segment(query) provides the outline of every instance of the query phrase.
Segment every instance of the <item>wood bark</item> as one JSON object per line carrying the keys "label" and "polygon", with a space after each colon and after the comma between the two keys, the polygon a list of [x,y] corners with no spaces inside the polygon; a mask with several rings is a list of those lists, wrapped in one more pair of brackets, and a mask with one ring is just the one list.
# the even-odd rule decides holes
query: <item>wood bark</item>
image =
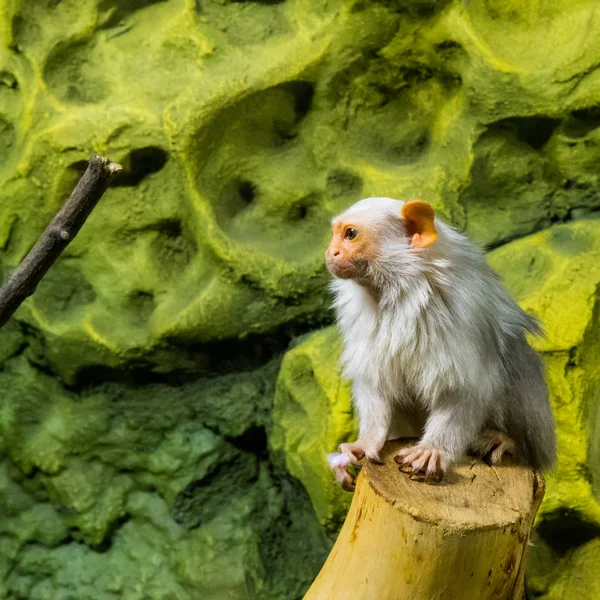
{"label": "wood bark", "polygon": [[542,476],[529,468],[510,463],[491,467],[477,459],[459,467],[439,484],[424,484],[399,471],[393,457],[399,448],[410,442],[388,442],[382,453],[384,464],[367,463],[359,475],[350,510],[337,540],[325,564],[303,600],[522,600],[524,596],[524,558],[534,519],[544,494],[545,485]]}
{"label": "wood bark", "polygon": [[106,190],[112,178],[122,167],[106,158],[95,156],[90,159],[86,170],[69,198],[47,227],[20,265],[12,272],[5,283],[0,289],[0,328],[6,323],[24,300],[35,292],[38,284],[63,251],[74,238]]}

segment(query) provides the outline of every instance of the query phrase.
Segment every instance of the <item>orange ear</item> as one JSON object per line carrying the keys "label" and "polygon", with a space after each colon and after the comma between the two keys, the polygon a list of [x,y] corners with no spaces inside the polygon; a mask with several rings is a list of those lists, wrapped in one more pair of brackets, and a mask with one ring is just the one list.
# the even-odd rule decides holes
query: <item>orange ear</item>
{"label": "orange ear", "polygon": [[407,233],[412,239],[411,243],[413,247],[420,248],[428,246],[435,242],[438,236],[434,223],[434,210],[427,202],[417,200],[407,202],[403,205],[401,213],[406,225]]}

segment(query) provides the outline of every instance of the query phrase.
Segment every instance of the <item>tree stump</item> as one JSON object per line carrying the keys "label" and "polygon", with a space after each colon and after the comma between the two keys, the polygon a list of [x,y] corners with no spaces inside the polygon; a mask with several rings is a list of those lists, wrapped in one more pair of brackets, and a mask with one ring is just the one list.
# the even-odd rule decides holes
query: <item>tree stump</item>
{"label": "tree stump", "polygon": [[322,569],[303,600],[517,600],[524,598],[524,557],[535,515],[543,497],[545,485],[542,476],[529,468],[509,463],[491,467],[478,459],[457,468],[439,484],[427,484],[414,480],[400,471],[393,459],[396,451],[411,442],[387,442],[382,452],[383,464],[366,463],[359,475],[350,510],[336,542]]}

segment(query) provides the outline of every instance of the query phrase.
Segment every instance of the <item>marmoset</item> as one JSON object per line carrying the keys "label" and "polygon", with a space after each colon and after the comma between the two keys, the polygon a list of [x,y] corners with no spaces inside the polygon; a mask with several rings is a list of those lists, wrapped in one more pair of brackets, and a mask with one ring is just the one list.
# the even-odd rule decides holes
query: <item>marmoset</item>
{"label": "marmoset", "polygon": [[439,481],[450,466],[464,458],[470,450],[497,463],[505,453],[515,455],[536,469],[547,470],[554,464],[556,452],[555,428],[541,358],[528,343],[527,334],[543,335],[539,323],[516,304],[479,249],[456,230],[438,219],[429,203],[418,200],[404,202],[388,198],[369,198],[359,201],[332,221],[332,239],[326,252],[327,267],[334,276],[332,287],[337,323],[343,337],[342,375],[351,382],[353,399],[359,422],[358,441],[340,445],[340,453],[329,455],[330,464],[343,488],[353,490],[354,478],[348,471],[349,464],[360,464],[363,459],[376,461],[386,440],[408,435],[419,436],[416,445],[400,450],[395,459],[401,468],[419,479]]}

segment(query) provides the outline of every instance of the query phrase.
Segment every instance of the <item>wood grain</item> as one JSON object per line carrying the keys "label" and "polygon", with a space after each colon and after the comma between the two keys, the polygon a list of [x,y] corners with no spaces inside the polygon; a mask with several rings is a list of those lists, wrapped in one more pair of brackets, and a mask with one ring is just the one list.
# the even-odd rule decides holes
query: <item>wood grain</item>
{"label": "wood grain", "polygon": [[505,600],[522,600],[524,593],[523,578],[524,556],[534,518],[544,494],[544,479],[529,468],[507,463],[493,468],[478,460],[460,466],[440,484],[424,484],[399,471],[398,466],[393,460],[396,451],[413,440],[401,442],[389,442],[382,452],[383,464],[367,463],[360,473],[351,507],[339,536],[325,564],[306,595],[304,600]]}

